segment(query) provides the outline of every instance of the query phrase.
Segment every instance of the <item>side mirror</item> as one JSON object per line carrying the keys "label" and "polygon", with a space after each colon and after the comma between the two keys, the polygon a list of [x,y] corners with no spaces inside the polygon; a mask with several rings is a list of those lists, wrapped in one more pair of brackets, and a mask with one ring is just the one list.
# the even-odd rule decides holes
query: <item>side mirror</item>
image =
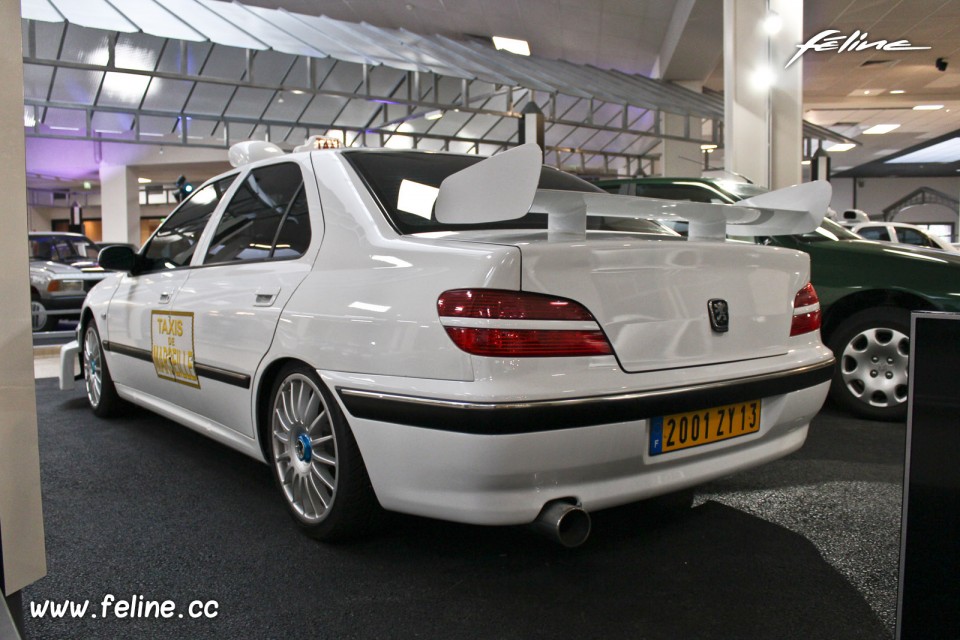
{"label": "side mirror", "polygon": [[104,269],[134,273],[138,265],[138,255],[134,250],[129,247],[120,245],[114,245],[102,249],[99,254],[98,261],[99,265]]}

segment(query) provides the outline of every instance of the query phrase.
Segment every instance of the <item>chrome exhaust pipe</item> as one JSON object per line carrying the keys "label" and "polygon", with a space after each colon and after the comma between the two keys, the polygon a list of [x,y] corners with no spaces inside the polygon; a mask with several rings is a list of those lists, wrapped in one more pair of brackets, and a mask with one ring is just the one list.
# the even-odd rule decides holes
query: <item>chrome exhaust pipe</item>
{"label": "chrome exhaust pipe", "polygon": [[589,514],[579,506],[561,499],[547,502],[532,525],[533,529],[568,548],[573,548],[583,544],[588,537],[591,530],[591,520]]}

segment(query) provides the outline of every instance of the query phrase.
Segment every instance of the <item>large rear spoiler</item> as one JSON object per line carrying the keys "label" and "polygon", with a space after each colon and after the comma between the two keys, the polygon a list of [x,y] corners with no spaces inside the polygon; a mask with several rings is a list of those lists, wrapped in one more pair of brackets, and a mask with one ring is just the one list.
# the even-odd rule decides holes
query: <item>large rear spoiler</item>
{"label": "large rear spoiler", "polygon": [[482,224],[521,218],[529,212],[547,213],[549,237],[559,239],[585,238],[587,215],[646,219],[663,221],[684,220],[689,222],[689,239],[723,241],[727,235],[757,236],[799,234],[810,232],[818,227],[826,213],[831,197],[831,186],[824,180],[792,186],[741,201],[734,205],[674,201],[599,193],[547,190],[537,190],[542,162],[539,146],[531,143],[510,149],[460,171],[443,180],[437,197],[435,212],[438,221],[450,224]]}

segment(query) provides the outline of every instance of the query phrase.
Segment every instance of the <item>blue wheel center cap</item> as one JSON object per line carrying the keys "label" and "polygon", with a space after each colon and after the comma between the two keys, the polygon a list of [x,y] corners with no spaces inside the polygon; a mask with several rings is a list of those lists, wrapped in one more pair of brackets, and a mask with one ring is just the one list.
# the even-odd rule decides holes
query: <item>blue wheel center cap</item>
{"label": "blue wheel center cap", "polygon": [[312,456],[312,445],[309,437],[305,434],[300,434],[297,438],[295,445],[297,457],[301,462],[310,463]]}

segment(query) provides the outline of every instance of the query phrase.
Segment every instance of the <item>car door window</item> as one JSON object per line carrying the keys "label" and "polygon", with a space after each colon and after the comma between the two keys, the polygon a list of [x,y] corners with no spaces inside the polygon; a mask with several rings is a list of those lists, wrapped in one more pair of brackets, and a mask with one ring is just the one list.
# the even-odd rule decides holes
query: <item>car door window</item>
{"label": "car door window", "polygon": [[143,271],[151,271],[183,267],[190,263],[203,230],[223,196],[237,176],[233,175],[203,187],[193,193],[191,197],[185,201],[164,221],[144,248],[143,252],[144,260]]}
{"label": "car door window", "polygon": [[890,241],[889,233],[885,227],[868,227],[858,230],[858,234],[864,238],[872,240],[883,241]]}
{"label": "car door window", "polygon": [[305,253],[311,238],[308,207],[303,186],[303,176],[300,166],[294,163],[282,163],[259,168],[250,172],[236,191],[221,218],[204,260],[204,264],[258,260],[298,258]]}
{"label": "car door window", "polygon": [[900,242],[913,245],[927,247],[934,246],[932,242],[922,234],[913,229],[905,228],[898,228],[897,231]]}

